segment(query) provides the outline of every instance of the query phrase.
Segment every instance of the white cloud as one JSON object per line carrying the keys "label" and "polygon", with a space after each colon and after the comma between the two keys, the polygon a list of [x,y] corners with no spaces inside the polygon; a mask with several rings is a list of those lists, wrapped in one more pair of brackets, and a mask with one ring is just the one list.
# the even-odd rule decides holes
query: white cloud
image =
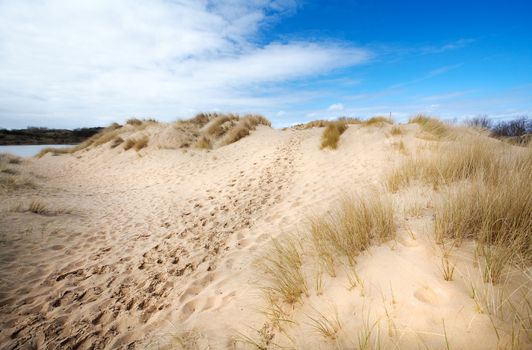
{"label": "white cloud", "polygon": [[369,59],[370,52],[345,44],[298,41],[257,43],[261,28],[297,10],[297,3],[293,0],[255,0],[221,1],[187,0],[176,1],[104,0],[26,0],[28,1],[0,1],[0,121],[0,126],[35,124],[43,125],[60,124],[78,125],[99,124],[132,115],[149,116],[170,119],[199,110],[224,109],[261,111],[266,105],[274,111],[283,106],[284,96],[263,94],[262,87],[305,77],[323,74],[338,68],[355,65]]}
{"label": "white cloud", "polygon": [[344,105],[340,103],[335,103],[337,104],[333,104],[328,107],[328,111],[340,111],[344,110]]}

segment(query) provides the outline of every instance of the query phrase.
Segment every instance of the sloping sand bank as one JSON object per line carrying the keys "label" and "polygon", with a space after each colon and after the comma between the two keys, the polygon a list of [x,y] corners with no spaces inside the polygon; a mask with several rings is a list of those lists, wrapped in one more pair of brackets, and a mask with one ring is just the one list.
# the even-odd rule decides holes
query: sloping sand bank
{"label": "sloping sand bank", "polygon": [[[290,322],[277,328],[262,311],[267,307],[260,287],[263,277],[255,265],[270,248],[272,239],[294,233],[304,238],[308,218],[334,209],[341,195],[366,191],[386,192],[382,184],[386,174],[406,157],[434,142],[420,137],[418,125],[402,125],[402,135],[392,137],[389,125],[370,127],[351,125],[343,134],[337,151],[319,150],[321,128],[305,130],[276,130],[263,126],[241,141],[209,151],[164,149],[150,146],[134,153],[102,146],[89,151],[30,160],[18,166],[33,177],[37,187],[1,194],[0,241],[0,348],[39,348],[106,349],[119,348],[243,348],[284,346],[305,349],[350,348],[381,348],[476,349],[512,348],[512,323],[483,309],[470,294],[472,280],[479,293],[497,293],[482,281],[474,259],[474,247],[467,244],[453,250],[454,280],[444,281],[441,269],[442,252],[432,236],[432,206],[438,195],[431,189],[417,184],[392,195],[397,231],[396,239],[370,247],[357,258],[355,284],[346,266],[338,266],[336,276],[324,273],[316,280],[320,268],[309,262],[302,267],[309,286],[302,302],[289,307]],[[310,318],[319,319],[320,314],[331,320],[338,319],[338,327],[329,338],[318,331]],[[519,331],[517,349],[530,347],[530,332]],[[40,214],[25,209],[37,201],[44,207]]]}

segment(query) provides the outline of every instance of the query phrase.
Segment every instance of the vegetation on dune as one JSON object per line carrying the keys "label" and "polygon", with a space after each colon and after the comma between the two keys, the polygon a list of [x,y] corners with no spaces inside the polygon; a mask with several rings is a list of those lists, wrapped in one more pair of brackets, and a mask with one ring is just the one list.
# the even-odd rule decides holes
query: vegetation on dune
{"label": "vegetation on dune", "polygon": [[395,136],[403,134],[403,132],[400,126],[394,126],[393,128],[392,126],[391,132],[390,130],[391,135]]}
{"label": "vegetation on dune", "polygon": [[115,148],[117,147],[124,142],[123,138],[119,136],[118,136],[114,138],[110,146],[111,148]]}
{"label": "vegetation on dune", "polygon": [[34,187],[34,183],[29,176],[22,174],[19,166],[23,163],[23,160],[19,157],[10,154],[0,153],[0,192],[7,192],[16,190],[24,188],[30,188]]}
{"label": "vegetation on dune", "polygon": [[203,149],[211,149],[212,147],[212,145],[210,139],[204,136],[203,136],[196,141],[193,146],[194,148]]}
{"label": "vegetation on dune", "polygon": [[438,119],[421,114],[414,117],[409,119],[409,123],[414,123],[420,125],[421,129],[425,132],[433,136],[438,139],[448,135],[449,131],[449,127],[439,120]]}
{"label": "vegetation on dune", "polygon": [[186,148],[191,146],[200,149],[209,149],[227,145],[235,142],[248,135],[260,125],[271,126],[271,122],[261,115],[247,114],[243,116],[232,113],[222,113],[213,112],[209,113],[199,113],[191,119],[176,121],[175,128],[183,133],[187,140],[181,144],[181,148]]}
{"label": "vegetation on dune", "polygon": [[479,246],[478,253],[483,259],[484,276],[485,282],[500,282],[504,267],[514,262],[519,262],[527,265],[532,262],[532,245],[530,239],[532,228],[532,198],[530,185],[532,181],[532,148],[521,149],[481,136],[468,135],[468,138],[458,139],[433,147],[432,151],[416,158],[410,158],[406,160],[387,177],[388,189],[395,191],[416,181],[431,185],[435,189],[443,188],[440,202],[435,208],[434,224],[436,240],[442,242],[448,238],[458,244],[467,239],[475,239]]}
{"label": "vegetation on dune", "polygon": [[227,131],[226,135],[223,141],[224,146],[235,142],[250,134],[250,131],[255,130],[258,125],[271,126],[271,122],[263,116],[257,115],[247,115],[239,119],[238,123],[232,128]]}
{"label": "vegetation on dune", "polygon": [[321,142],[320,149],[328,148],[335,149],[338,147],[338,143],[340,139],[341,134],[347,129],[347,124],[342,121],[337,121],[333,122],[329,122],[327,126],[323,132],[321,138]]}
{"label": "vegetation on dune", "polygon": [[126,121],[126,124],[135,126],[139,126],[143,123],[142,120],[135,118],[131,118]]}
{"label": "vegetation on dune", "polygon": [[148,146],[149,138],[146,136],[144,136],[140,138],[135,140],[135,143],[133,147],[137,152],[142,149]]}
{"label": "vegetation on dune", "polygon": [[393,119],[389,117],[379,116],[374,116],[362,122],[363,127],[364,126],[381,126],[387,124],[392,124],[394,123]]}
{"label": "vegetation on dune", "polygon": [[269,251],[260,262],[259,267],[266,277],[269,282],[263,288],[263,290],[271,301],[279,299],[286,303],[291,304],[298,302],[304,294],[308,294],[308,289],[306,281],[301,269],[303,263],[301,248],[296,237],[289,236],[281,240],[273,240],[271,249]]}
{"label": "vegetation on dune", "polygon": [[[114,123],[98,132],[88,139],[75,146],[67,148],[56,148],[50,147],[42,150],[36,155],[37,159],[49,153],[55,155],[70,154],[93,147],[97,147],[104,144],[111,142],[110,148],[114,148],[123,143],[122,135],[127,132],[133,132],[142,130],[150,124],[157,123],[155,119],[142,120],[135,118],[133,118],[126,121],[127,127]],[[139,150],[147,145],[148,140],[147,136],[143,136],[139,139],[135,140],[136,144],[132,144],[128,139],[124,145],[124,149],[129,149],[133,147],[137,150]]]}
{"label": "vegetation on dune", "polygon": [[[316,120],[301,124],[297,124],[291,127],[294,129],[299,130],[304,130],[313,128],[318,127],[327,127],[330,123],[334,123],[335,121],[335,120]],[[336,120],[336,121],[340,122],[342,122],[346,124],[360,124],[361,120],[357,118],[349,117],[341,117]]]}
{"label": "vegetation on dune", "polygon": [[310,225],[311,238],[318,255],[325,265],[331,267],[332,260],[338,256],[346,256],[350,264],[354,264],[356,257],[363,251],[367,249],[372,242],[381,243],[395,237],[396,230],[392,203],[388,197],[375,193],[371,193],[366,196],[359,196],[347,197],[342,200],[339,207],[329,215],[312,219]]}

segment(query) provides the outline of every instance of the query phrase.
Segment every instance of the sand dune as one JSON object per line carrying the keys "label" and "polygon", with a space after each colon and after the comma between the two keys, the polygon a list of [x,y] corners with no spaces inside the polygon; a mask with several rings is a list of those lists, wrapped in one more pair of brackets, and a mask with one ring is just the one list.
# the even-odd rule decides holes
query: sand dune
{"label": "sand dune", "polygon": [[[432,236],[433,209],[440,192],[418,183],[391,195],[395,213],[396,239],[371,246],[356,259],[356,282],[349,286],[353,276],[347,265],[337,265],[336,276],[320,274],[321,292],[315,287],[320,268],[315,265],[305,232],[309,218],[326,213],[336,207],[341,196],[354,193],[389,192],[384,185],[387,174],[408,157],[423,152],[439,141],[431,140],[417,124],[402,125],[400,135],[392,135],[392,124],[372,126],[352,125],[343,133],[337,150],[319,150],[322,128],[278,130],[263,126],[237,142],[210,150],[189,149],[185,152],[163,142],[169,130],[155,125],[141,131],[155,140],[137,152],[109,148],[107,144],[71,154],[30,159],[17,167],[33,178],[36,186],[2,194],[0,226],[1,243],[0,348],[39,348],[106,349],[119,348],[273,348],[280,346],[303,349],[352,348],[380,348],[477,349],[524,348],[532,347],[530,326],[512,337],[512,321],[487,312],[470,296],[471,280],[484,293],[496,293],[496,288],[483,283],[474,256],[474,246],[467,242],[452,251],[454,280],[444,281],[441,269],[442,249]],[[261,288],[264,278],[256,264],[270,250],[272,238],[282,238],[292,233],[300,237],[305,261],[302,268],[308,284],[308,295],[299,303],[284,306],[292,320],[277,328],[263,312],[266,306]],[[323,336],[310,318],[319,319],[322,314],[331,322],[332,337]],[[24,209],[35,199],[46,207],[41,215]],[[530,280],[515,280],[521,286],[530,287]]]}

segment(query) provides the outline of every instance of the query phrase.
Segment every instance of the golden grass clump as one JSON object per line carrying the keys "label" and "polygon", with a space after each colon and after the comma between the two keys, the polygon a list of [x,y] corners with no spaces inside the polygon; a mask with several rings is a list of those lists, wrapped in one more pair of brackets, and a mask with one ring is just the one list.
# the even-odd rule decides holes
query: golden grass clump
{"label": "golden grass clump", "polygon": [[137,139],[133,138],[131,138],[127,140],[123,143],[124,145],[123,147],[126,151],[132,148],[138,152],[140,150],[148,146],[149,138],[146,136],[141,136],[143,137]]}
{"label": "golden grass clump", "polygon": [[143,124],[142,120],[141,120],[137,118],[131,118],[126,121],[126,124],[135,126],[139,126]]}
{"label": "golden grass clump", "polygon": [[409,119],[409,123],[415,123],[419,125],[423,131],[428,133],[437,138],[441,138],[448,135],[449,131],[449,127],[447,126],[441,121],[435,118],[426,116],[427,115],[419,114],[414,117]]}
{"label": "golden grass clump", "polygon": [[342,121],[338,121],[334,122],[329,122],[327,126],[323,132],[321,138],[321,142],[320,149],[329,148],[333,149],[337,149],[341,134],[347,129],[347,124]]}
{"label": "golden grass clump", "polygon": [[92,146],[98,146],[109,142],[114,139],[120,134],[122,130],[118,130],[122,128],[121,124],[113,123],[109,127],[105,128],[81,143],[72,147],[60,148],[48,147],[41,150],[35,157],[40,158],[48,153],[52,153],[52,155],[71,154],[88,148]]}
{"label": "golden grass clump", "polygon": [[331,317],[315,309],[316,315],[306,315],[309,320],[308,325],[310,326],[319,334],[324,338],[328,338],[333,340],[337,338],[337,333],[342,329],[342,325],[340,321],[337,309],[335,308],[333,313]]}
{"label": "golden grass clump", "polygon": [[330,121],[326,120],[315,120],[302,124],[297,124],[293,126],[294,129],[303,130],[309,129],[317,127],[325,127],[329,125]]}
{"label": "golden grass clump", "polygon": [[402,128],[399,126],[393,126],[390,132],[392,136],[402,135],[403,133]]}
{"label": "golden grass clump", "polygon": [[249,135],[251,130],[255,130],[259,124],[269,126],[271,126],[271,122],[263,116],[257,115],[247,115],[242,117],[236,125],[227,132],[222,144],[227,145],[233,143]]}
{"label": "golden grass clump", "polygon": [[286,303],[293,304],[299,301],[304,294],[308,294],[308,289],[306,281],[301,269],[303,263],[300,244],[295,237],[290,236],[280,240],[273,240],[271,249],[262,259],[259,264],[259,268],[265,275],[267,282],[263,289],[270,301],[281,300]]}
{"label": "golden grass clump", "polygon": [[218,137],[224,134],[228,131],[228,127],[232,126],[232,121],[236,121],[240,118],[236,115],[232,114],[225,114],[227,115],[222,115],[215,118],[209,121],[205,126],[205,131],[207,135],[211,135],[217,137]]}
{"label": "golden grass clump", "polygon": [[115,148],[122,144],[124,141],[122,137],[119,136],[115,138],[112,142],[110,146],[111,148]]}
{"label": "golden grass clump", "polygon": [[379,116],[375,116],[370,118],[369,119],[362,122],[363,125],[366,126],[381,126],[385,124],[392,124],[394,123],[393,119],[389,117]]}
{"label": "golden grass clump", "polygon": [[15,164],[17,165],[22,163],[22,158],[19,157],[11,154],[5,153],[0,153],[0,166],[2,166],[8,164]]}
{"label": "golden grass clump", "polygon": [[28,212],[29,211],[36,214],[43,215],[47,214],[48,212],[46,205],[41,201],[39,200],[34,200],[29,204],[28,208]]}
{"label": "golden grass clump", "polygon": [[478,252],[484,261],[484,281],[496,283],[500,281],[504,268],[508,263],[519,262],[529,265],[532,261],[532,243],[530,236],[532,229],[532,193],[530,185],[532,181],[532,151],[528,155],[506,162],[505,174],[497,179],[481,178],[475,180],[471,183],[464,183],[449,189],[444,193],[441,203],[435,208],[435,230],[436,238],[440,241],[446,238],[451,238],[459,242],[465,239],[474,239],[478,241],[479,247]]}
{"label": "golden grass clump", "polygon": [[[437,241],[442,242],[447,239],[451,239],[458,244],[467,238],[477,240],[479,247],[477,254],[482,258],[485,281],[495,283],[500,281],[505,268],[509,264],[518,262],[528,264],[532,263],[532,242],[529,237],[532,230],[532,149],[517,148],[486,137],[469,135],[467,139],[446,142],[433,148],[432,153],[408,159],[388,177],[388,188],[394,191],[417,180],[432,185],[436,190],[442,185],[446,186],[441,194],[441,200],[435,208],[434,228]],[[452,279],[451,266],[446,265],[447,277]]]}
{"label": "golden grass clump", "polygon": [[146,147],[147,147],[149,140],[147,136],[144,136],[140,138],[136,140],[135,139],[135,143],[133,147],[137,152],[142,149]]}
{"label": "golden grass clump", "polygon": [[374,193],[369,193],[363,197],[359,196],[347,197],[342,200],[340,206],[328,216],[311,219],[310,230],[311,238],[318,255],[330,272],[333,257],[340,255],[347,257],[350,264],[354,264],[356,258],[360,253],[368,248],[372,241],[383,242],[395,237],[396,229],[392,202],[387,196]]}
{"label": "golden grass clump", "polygon": [[125,151],[126,149],[126,151],[130,149],[135,145],[136,141],[135,139],[129,139],[124,142],[124,146],[123,147]]}
{"label": "golden grass clump", "polygon": [[427,154],[405,160],[400,167],[393,170],[387,179],[388,189],[394,192],[416,180],[420,180],[428,184],[432,184],[434,188],[457,181],[480,177],[484,177],[488,181],[495,181],[504,175],[505,163],[514,156],[504,150],[509,150],[496,143],[480,137],[470,137],[466,140],[442,144],[434,148],[432,154]]}
{"label": "golden grass clump", "polygon": [[212,147],[212,145],[210,139],[204,136],[200,138],[193,144],[194,149],[195,148],[202,149],[211,149]]}
{"label": "golden grass clump", "polygon": [[34,187],[33,181],[27,175],[22,175],[17,167],[24,161],[21,158],[13,155],[4,153],[0,153],[0,192],[7,192],[16,190],[24,188],[30,188]]}
{"label": "golden grass clump", "polygon": [[73,152],[71,148],[66,148],[68,147],[63,148],[51,147],[46,147],[42,149],[35,155],[36,158],[40,158],[49,153],[50,153],[54,156],[57,156],[63,154],[68,154]]}

